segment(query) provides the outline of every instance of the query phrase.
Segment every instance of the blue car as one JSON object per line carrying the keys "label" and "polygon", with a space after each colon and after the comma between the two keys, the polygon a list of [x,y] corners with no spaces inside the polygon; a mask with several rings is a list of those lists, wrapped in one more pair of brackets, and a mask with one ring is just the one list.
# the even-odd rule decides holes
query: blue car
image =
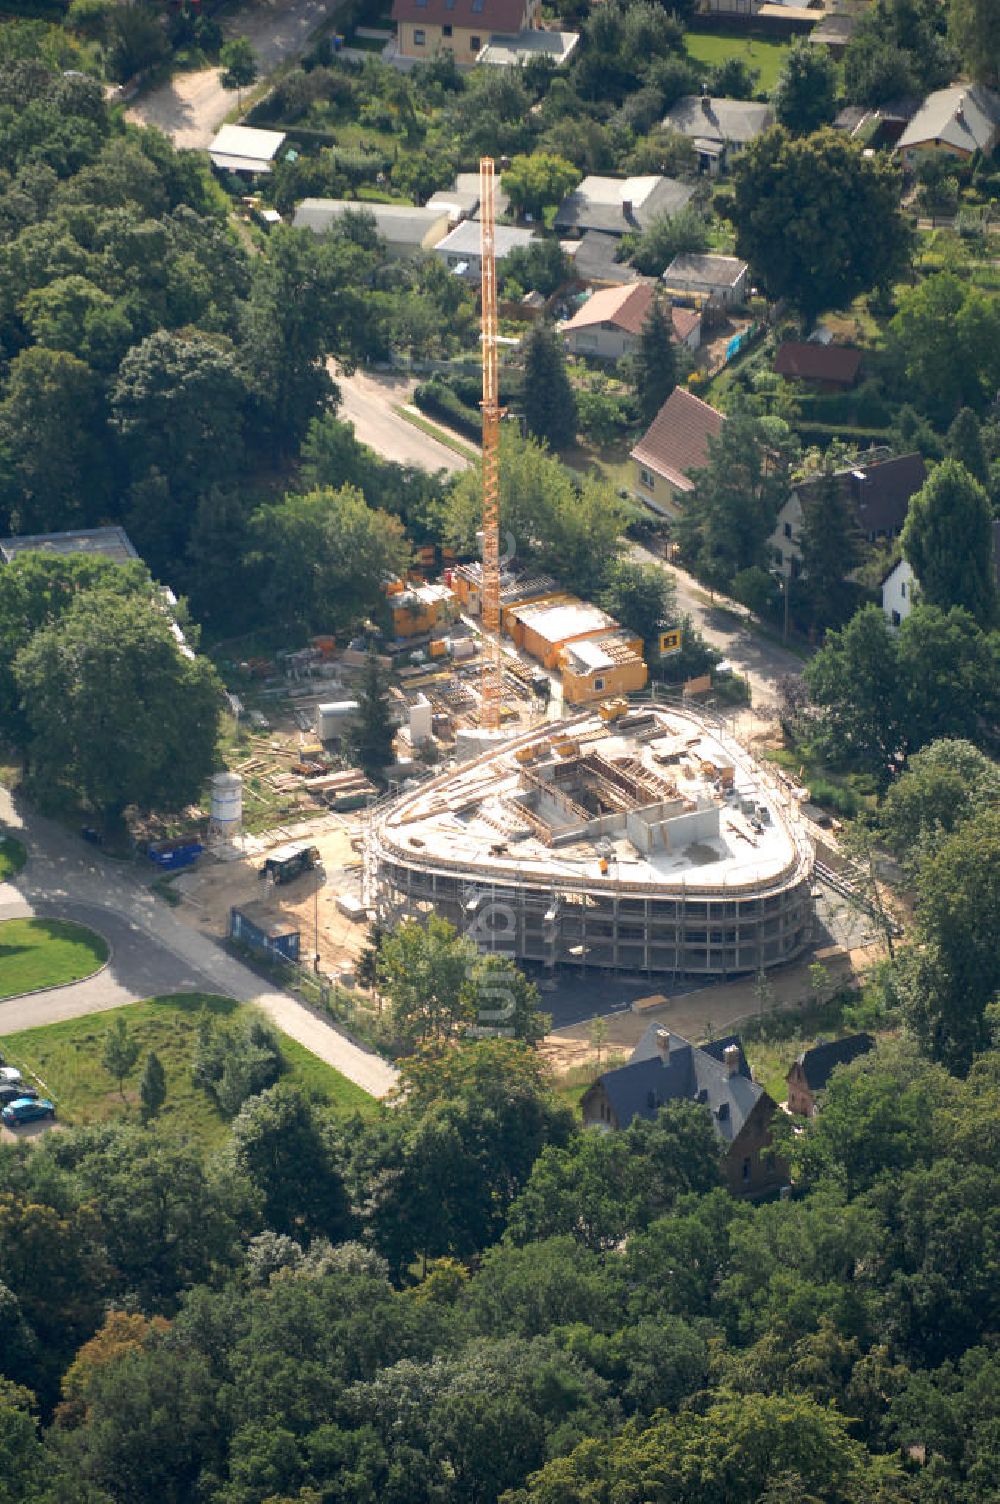
{"label": "blue car", "polygon": [[52,1102],[43,1098],[36,1099],[21,1097],[2,1109],[0,1116],[5,1126],[14,1128],[23,1124],[42,1119],[55,1119],[55,1108]]}

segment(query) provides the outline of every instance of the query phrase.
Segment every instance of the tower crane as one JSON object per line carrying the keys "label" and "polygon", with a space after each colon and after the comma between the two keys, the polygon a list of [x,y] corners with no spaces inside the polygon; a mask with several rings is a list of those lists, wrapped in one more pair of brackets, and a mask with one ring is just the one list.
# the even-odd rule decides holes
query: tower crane
{"label": "tower crane", "polygon": [[499,514],[499,434],[500,418],[497,349],[497,310],[494,199],[494,159],[484,156],[480,162],[482,427],[483,542],[482,547],[482,617],[483,635],[480,726],[494,732],[500,728],[501,687]]}

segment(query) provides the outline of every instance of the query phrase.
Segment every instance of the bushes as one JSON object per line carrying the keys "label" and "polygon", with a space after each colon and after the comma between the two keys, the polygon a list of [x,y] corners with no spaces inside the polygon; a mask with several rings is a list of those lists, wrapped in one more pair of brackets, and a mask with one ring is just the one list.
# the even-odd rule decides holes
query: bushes
{"label": "bushes", "polygon": [[473,439],[479,439],[482,429],[482,419],[479,411],[466,404],[451,386],[442,377],[435,376],[417,386],[414,393],[414,403],[424,412],[433,417],[437,417],[459,432]]}
{"label": "bushes", "polygon": [[275,1034],[262,1018],[253,1017],[248,1021],[232,1025],[221,1024],[206,1012],[200,1019],[197,1048],[192,1073],[194,1082],[208,1093],[227,1117],[235,1117],[246,1100],[274,1084],[286,1066]]}
{"label": "bushes", "polygon": [[814,778],[809,785],[810,800],[822,809],[830,810],[842,819],[853,819],[859,812],[862,803],[852,789],[834,784],[823,778]]}

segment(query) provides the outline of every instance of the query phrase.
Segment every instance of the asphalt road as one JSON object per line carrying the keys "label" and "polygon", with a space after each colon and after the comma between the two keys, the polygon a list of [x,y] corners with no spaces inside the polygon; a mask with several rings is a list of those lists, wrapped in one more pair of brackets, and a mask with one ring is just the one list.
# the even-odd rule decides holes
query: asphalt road
{"label": "asphalt road", "polygon": [[[218,67],[189,73],[180,73],[167,83],[139,96],[128,110],[126,117],[139,123],[157,126],[180,148],[205,148],[237,100],[237,93],[222,88]],[[305,50],[311,36],[337,9],[332,0],[259,0],[252,6],[242,7],[236,15],[222,19],[222,26],[226,37],[247,36],[256,54],[262,77]]]}
{"label": "asphalt road", "polygon": [[144,869],[109,860],[60,827],[27,808],[19,808],[6,790],[0,790],[0,822],[26,842],[30,861],[18,878],[0,886],[0,918],[33,916],[77,918],[104,936],[113,948],[109,965],[97,976],[75,984],[0,1003],[0,1034],[119,1006],[159,994],[193,991],[218,993],[258,1005],[280,1029],[372,1095],[383,1098],[393,1087],[398,1074],[393,1066],[345,1036],[327,1020],[287,993],[275,990],[205,936],[182,922],[146,885]]}
{"label": "asphalt road", "polygon": [[467,460],[405,420],[394,409],[410,400],[415,383],[412,379],[358,370],[350,377],[343,375],[331,360],[330,370],[341,392],[341,404],[337,416],[352,423],[358,440],[368,445],[383,458],[404,465],[417,466],[432,472],[443,469],[452,475],[469,467]]}
{"label": "asphalt road", "polygon": [[745,608],[738,603],[717,595],[713,601],[705,587],[692,576],[638,543],[630,544],[631,556],[643,563],[653,563],[665,571],[675,582],[680,615],[689,615],[710,644],[722,653],[750,683],[754,710],[768,717],[776,703],[776,682],[786,674],[801,675],[804,660],[790,650],[762,635],[756,630]]}

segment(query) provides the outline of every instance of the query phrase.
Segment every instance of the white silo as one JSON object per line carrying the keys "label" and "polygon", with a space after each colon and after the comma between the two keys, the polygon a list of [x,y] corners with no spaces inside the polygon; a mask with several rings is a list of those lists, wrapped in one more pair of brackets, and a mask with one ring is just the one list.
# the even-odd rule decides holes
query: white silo
{"label": "white silo", "polygon": [[238,774],[227,771],[214,774],[210,782],[210,808],[209,843],[213,845],[227,845],[236,844],[242,831],[242,779]]}

